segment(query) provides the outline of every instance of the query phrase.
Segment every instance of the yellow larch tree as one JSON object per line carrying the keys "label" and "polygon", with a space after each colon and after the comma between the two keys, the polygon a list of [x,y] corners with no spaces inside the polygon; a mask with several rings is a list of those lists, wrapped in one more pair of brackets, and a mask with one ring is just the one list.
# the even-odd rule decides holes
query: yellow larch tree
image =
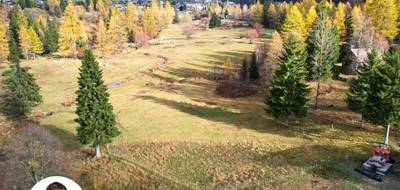
{"label": "yellow larch tree", "polygon": [[225,62],[224,65],[224,75],[229,78],[233,77],[234,73],[234,67],[232,61],[230,57],[228,57]]}
{"label": "yellow larch tree", "polygon": [[95,42],[95,47],[101,55],[102,56],[106,53],[107,49],[107,30],[106,26],[104,22],[104,19],[100,17],[98,22],[97,25],[96,35]]}
{"label": "yellow larch tree", "polygon": [[234,14],[234,18],[237,19],[241,19],[242,17],[242,10],[239,4],[237,5],[235,5]]}
{"label": "yellow larch tree", "polygon": [[258,23],[262,23],[263,15],[263,5],[259,2],[261,1],[257,0],[256,4],[252,5],[250,10],[251,12],[251,21],[253,24]]}
{"label": "yellow larch tree", "polygon": [[345,22],[346,12],[346,8],[345,4],[344,4],[340,2],[337,7],[336,9],[334,21],[334,25],[335,25],[339,32],[340,38],[340,44],[344,44],[346,42],[344,42],[346,34]]}
{"label": "yellow larch tree", "polygon": [[34,57],[37,54],[42,54],[44,51],[43,45],[38,35],[33,28],[34,27],[29,27],[28,32],[29,40],[31,44],[31,51],[33,54]]}
{"label": "yellow larch tree", "polygon": [[108,9],[107,9],[105,4],[104,1],[105,0],[97,0],[96,7],[98,13],[101,18],[105,19],[105,20],[107,23],[109,18],[108,13]]}
{"label": "yellow larch tree", "polygon": [[357,33],[357,31],[360,31],[360,27],[362,18],[362,11],[359,5],[355,5],[351,12],[351,13],[353,24],[352,22],[354,33]]}
{"label": "yellow larch tree", "polygon": [[32,52],[32,43],[29,36],[28,29],[27,27],[22,24],[19,24],[19,39],[20,43],[19,44],[22,51],[23,56],[27,59],[29,59]]}
{"label": "yellow larch tree", "polygon": [[152,13],[154,20],[156,24],[155,27],[158,34],[159,30],[160,32],[162,28],[161,21],[161,14],[158,2],[158,0],[152,0],[150,9]]}
{"label": "yellow larch tree", "polygon": [[168,24],[172,24],[176,13],[175,14],[175,9],[174,9],[169,1],[166,1],[165,8],[166,12],[167,10],[168,17],[169,19]]}
{"label": "yellow larch tree", "polygon": [[137,30],[139,17],[139,13],[137,8],[132,2],[128,2],[127,5],[127,7],[125,11],[125,16],[126,26],[130,34],[131,32],[132,34]]}
{"label": "yellow larch tree", "polygon": [[367,0],[366,5],[365,3],[367,13],[370,18],[373,25],[379,33],[384,35],[390,40],[394,40],[397,35],[399,30],[398,25],[397,19],[399,14],[397,8],[396,0]]}
{"label": "yellow larch tree", "polygon": [[148,8],[145,12],[143,18],[142,23],[143,21],[143,29],[146,34],[150,37],[153,38],[157,36],[158,32],[155,19],[153,15],[153,13],[152,9]]}
{"label": "yellow larch tree", "polygon": [[317,17],[317,13],[315,7],[316,6],[311,6],[313,7],[310,7],[306,15],[305,19],[305,23],[307,30],[308,34],[311,31],[313,24]]}
{"label": "yellow larch tree", "polygon": [[298,5],[292,5],[288,10],[285,17],[285,20],[281,29],[283,38],[286,39],[292,34],[293,35],[303,42],[306,40],[307,30],[303,17],[297,6]]}
{"label": "yellow larch tree", "polygon": [[75,11],[73,3],[70,0],[64,12],[63,16],[61,20],[61,24],[59,30],[59,47],[58,51],[61,55],[65,56],[69,56],[73,54],[77,50],[78,46],[79,43],[84,44],[87,42],[87,35],[85,31],[84,30],[82,22],[79,19]]}
{"label": "yellow larch tree", "polygon": [[[7,34],[7,29],[5,25],[3,23],[5,22],[1,22],[0,25],[0,64],[7,61],[9,53],[8,41]],[[1,21],[3,21],[2,19]]]}
{"label": "yellow larch tree", "polygon": [[121,17],[121,13],[119,11],[116,7],[113,7],[111,11],[110,21],[109,24],[107,32],[107,42],[108,44],[107,48],[107,52],[111,54],[114,54],[118,52],[118,47],[120,47],[125,43],[127,42],[126,33],[125,35],[124,25],[123,21]]}

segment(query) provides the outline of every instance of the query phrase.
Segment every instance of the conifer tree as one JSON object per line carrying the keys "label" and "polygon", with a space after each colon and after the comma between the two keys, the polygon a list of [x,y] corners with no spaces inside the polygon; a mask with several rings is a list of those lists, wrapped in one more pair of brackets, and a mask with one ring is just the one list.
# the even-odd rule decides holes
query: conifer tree
{"label": "conifer tree", "polygon": [[358,67],[357,74],[357,78],[351,81],[349,89],[346,94],[346,102],[349,109],[357,113],[361,113],[361,128],[365,127],[364,126],[364,119],[363,114],[369,110],[365,110],[365,106],[368,95],[370,88],[369,80],[372,73],[372,70],[374,67],[382,62],[378,52],[374,49],[368,56],[368,62]]}
{"label": "conifer tree", "polygon": [[79,127],[77,129],[77,134],[78,138],[82,144],[88,144],[96,149],[96,156],[97,158],[101,157],[100,146],[113,142],[112,139],[120,134],[119,130],[115,126],[116,123],[112,105],[109,102],[109,94],[107,91],[107,87],[104,83],[101,69],[91,50],[87,49],[82,60],[82,63],[78,80],[79,88],[77,92],[77,106],[76,113],[78,116],[77,122],[79,123]]}
{"label": "conifer tree", "polygon": [[108,44],[107,45],[108,53],[115,54],[118,50],[119,46],[120,48],[123,43],[127,42],[127,36],[126,38],[123,22],[120,14],[117,8],[113,7],[111,13],[110,20],[107,32],[107,40]]}
{"label": "conifer tree", "polygon": [[9,54],[8,58],[10,63],[15,63],[19,62],[20,56],[21,58],[20,50],[16,41],[12,36],[9,41]]}
{"label": "conifer tree", "polygon": [[168,26],[170,23],[171,25],[173,21],[175,16],[175,10],[169,1],[166,1],[165,8],[166,11],[169,19],[168,22]]}
{"label": "conifer tree", "polygon": [[400,48],[396,48],[392,53],[386,54],[384,58],[385,64],[380,64],[376,65],[376,67],[372,69],[372,73],[369,77],[369,88],[365,105],[365,109],[363,109],[363,114],[366,120],[374,124],[379,125],[386,126],[385,137],[385,144],[388,145],[389,141],[389,133],[391,126],[399,126],[400,116]]}
{"label": "conifer tree", "polygon": [[152,13],[153,18],[156,24],[155,25],[155,30],[157,33],[161,31],[162,27],[161,22],[161,18],[160,20],[161,16],[160,7],[159,8],[158,0],[152,0],[150,9]]}
{"label": "conifer tree", "polygon": [[260,78],[259,72],[259,68],[257,60],[257,56],[255,52],[254,51],[251,57],[251,60],[249,68],[249,78],[252,80],[256,80]]}
{"label": "conifer tree", "polygon": [[0,23],[0,64],[7,61],[9,54],[8,40],[7,35],[7,30],[4,24],[2,23]]}
{"label": "conifer tree", "polygon": [[270,26],[270,24],[271,20],[269,20],[270,16],[269,18],[268,11],[269,7],[273,2],[270,0],[267,1],[266,3],[264,0],[263,7],[263,19],[262,21],[264,26],[266,27]]}
{"label": "conifer tree", "polygon": [[371,19],[371,21],[373,25],[380,34],[384,34],[389,40],[394,40],[397,35],[399,30],[397,21],[399,13],[397,9],[396,1],[394,0],[367,0],[365,5],[368,15]]}
{"label": "conifer tree", "polygon": [[274,3],[273,3],[269,6],[268,11],[268,19],[266,19],[270,22],[269,23],[268,27],[275,29],[279,28],[281,20],[280,15]]}
{"label": "conifer tree", "polygon": [[317,80],[317,85],[315,101],[315,109],[319,108],[318,107],[318,101],[320,90],[320,86],[321,80],[331,76],[333,68],[339,58],[340,51],[339,42],[340,39],[338,30],[334,27],[329,17],[329,5],[326,0],[324,0],[319,3],[317,10],[318,16],[316,21],[313,27],[313,30],[308,39],[308,53],[309,53],[307,69],[309,73],[308,78]]}
{"label": "conifer tree", "polygon": [[154,16],[153,13],[152,9],[148,8],[145,12],[143,18],[142,23],[143,21],[143,29],[146,34],[152,38],[156,37],[158,33],[157,24]]}
{"label": "conifer tree", "polygon": [[35,79],[32,74],[30,74],[26,68],[20,66],[19,61],[17,46],[15,41],[13,41],[10,50],[10,58],[11,69],[2,74],[6,78],[3,82],[5,89],[5,97],[3,105],[3,109],[7,115],[16,117],[24,115],[31,112],[32,108],[38,105],[42,102],[42,98],[39,92],[41,88],[36,84]]}
{"label": "conifer tree", "polygon": [[361,25],[360,20],[361,22],[362,13],[361,9],[359,5],[358,5],[354,6],[354,7],[351,12],[351,15],[353,22],[352,24],[354,32],[357,33],[361,30]]}
{"label": "conifer tree", "polygon": [[291,35],[285,40],[283,53],[278,62],[278,67],[275,72],[275,76],[269,89],[270,91],[270,97],[267,98],[266,103],[267,107],[266,112],[272,115],[276,118],[285,120],[284,125],[288,127],[288,118],[291,114],[297,117],[306,117],[308,110],[308,104],[310,92],[305,80],[306,76],[305,63],[307,57],[305,49],[302,42],[298,40],[295,36]]}
{"label": "conifer tree", "polygon": [[97,0],[96,7],[96,9],[100,17],[101,18],[105,19],[105,20],[107,23],[109,18],[108,14],[108,10],[105,5],[104,0]]}
{"label": "conifer tree", "polygon": [[136,32],[138,25],[138,20],[139,14],[137,8],[132,2],[128,2],[127,5],[127,7],[125,11],[125,16],[128,40],[128,41],[133,42],[134,38],[134,33]]}
{"label": "conifer tree", "polygon": [[31,44],[32,51],[33,55],[40,54],[42,54],[44,51],[42,43],[37,34],[31,26],[28,30],[28,33]]}
{"label": "conifer tree", "polygon": [[285,39],[291,35],[295,35],[300,41],[304,42],[306,38],[307,33],[307,29],[302,15],[300,11],[299,10],[297,5],[292,5],[289,9],[286,14],[285,20],[281,29],[282,35],[284,39]]}
{"label": "conifer tree", "polygon": [[209,28],[213,28],[220,27],[221,25],[221,20],[216,13],[213,13],[209,22]]}
{"label": "conifer tree", "polygon": [[9,16],[10,18],[9,25],[9,29],[11,33],[11,37],[13,38],[15,43],[18,45],[19,43],[19,27],[17,11],[18,13],[18,7],[14,7],[14,8],[10,10]]}
{"label": "conifer tree", "polygon": [[47,53],[53,53],[57,51],[58,47],[59,36],[58,32],[58,28],[55,22],[47,18],[47,27],[44,34],[45,35],[45,39],[44,48]]}
{"label": "conifer tree", "polygon": [[19,27],[19,38],[20,44],[19,44],[22,51],[23,56],[28,59],[29,59],[31,54],[32,54],[32,49],[33,49],[31,40],[29,35],[28,30],[24,25],[20,24]]}
{"label": "conifer tree", "polygon": [[75,53],[75,52],[78,48],[80,44],[85,44],[87,41],[87,35],[84,30],[83,27],[82,23],[79,19],[75,10],[73,4],[70,0],[63,14],[63,16],[61,20],[61,24],[59,30],[59,46],[58,51],[61,55],[65,56],[69,56]]}
{"label": "conifer tree", "polygon": [[263,6],[260,2],[259,0],[257,0],[257,1],[254,5],[253,7],[252,5],[251,14],[251,21],[253,25],[257,23],[261,24],[263,20]]}
{"label": "conifer tree", "polygon": [[246,81],[248,78],[248,73],[249,67],[247,57],[243,57],[240,71],[240,78],[242,81]]}
{"label": "conifer tree", "polygon": [[107,29],[103,19],[100,17],[98,22],[97,24],[97,28],[95,40],[95,46],[98,51],[99,51],[102,56],[107,52],[107,43],[108,45],[107,36]]}
{"label": "conifer tree", "polygon": [[349,54],[351,51],[351,42],[353,39],[353,32],[354,34],[353,25],[353,20],[351,14],[349,14],[348,16],[347,14],[345,21],[346,33],[344,39],[344,43],[341,47],[340,60],[344,66],[345,65],[352,62],[351,61],[349,58]]}
{"label": "conifer tree", "polygon": [[234,67],[232,61],[230,57],[228,57],[225,62],[224,65],[224,75],[229,78],[229,79],[233,77],[234,73]]}
{"label": "conifer tree", "polygon": [[307,35],[311,32],[312,28],[313,25],[317,17],[317,13],[315,7],[313,6],[308,10],[307,14],[305,18],[305,23],[307,30]]}
{"label": "conifer tree", "polygon": [[346,30],[345,26],[346,12],[346,8],[344,4],[340,2],[337,7],[335,14],[334,24],[337,28],[339,32],[340,36],[340,45],[343,45],[345,42]]}

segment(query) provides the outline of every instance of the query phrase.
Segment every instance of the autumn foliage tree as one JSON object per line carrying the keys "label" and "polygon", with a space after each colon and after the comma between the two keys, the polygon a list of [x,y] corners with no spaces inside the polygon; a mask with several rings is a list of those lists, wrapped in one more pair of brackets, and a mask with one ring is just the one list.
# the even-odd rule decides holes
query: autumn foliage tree
{"label": "autumn foliage tree", "polygon": [[282,35],[284,39],[291,35],[295,35],[300,41],[304,42],[306,39],[307,33],[307,29],[302,15],[297,5],[292,5],[289,9],[286,14],[285,20],[283,24],[281,29]]}
{"label": "autumn foliage tree", "polygon": [[63,14],[63,16],[61,19],[61,24],[59,30],[59,46],[58,51],[61,55],[65,56],[69,56],[74,55],[79,47],[84,45],[87,41],[87,35],[83,28],[82,22],[80,21],[74,8],[73,2],[69,1]]}
{"label": "autumn foliage tree", "polygon": [[257,30],[255,29],[249,29],[247,32],[247,36],[250,40],[250,43],[252,43],[254,39],[258,38],[259,36],[259,34]]}
{"label": "autumn foliage tree", "polygon": [[398,25],[398,21],[397,23],[399,13],[397,7],[396,0],[367,0],[365,5],[368,15],[371,19],[371,21],[373,25],[379,33],[383,34],[390,40],[394,40],[397,35],[399,30]]}
{"label": "autumn foliage tree", "polygon": [[0,64],[7,61],[9,53],[8,40],[7,33],[7,29],[5,25],[4,24],[0,24]]}

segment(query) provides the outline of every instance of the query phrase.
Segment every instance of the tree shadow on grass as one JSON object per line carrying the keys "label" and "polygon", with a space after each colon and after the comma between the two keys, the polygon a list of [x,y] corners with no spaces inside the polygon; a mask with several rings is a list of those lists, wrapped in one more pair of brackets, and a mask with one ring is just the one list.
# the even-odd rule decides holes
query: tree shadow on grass
{"label": "tree shadow on grass", "polygon": [[63,145],[63,146],[66,151],[70,151],[75,150],[82,148],[82,143],[81,145],[76,136],[76,135],[64,129],[57,127],[53,125],[41,125],[45,128],[48,129],[51,134],[58,138]]}

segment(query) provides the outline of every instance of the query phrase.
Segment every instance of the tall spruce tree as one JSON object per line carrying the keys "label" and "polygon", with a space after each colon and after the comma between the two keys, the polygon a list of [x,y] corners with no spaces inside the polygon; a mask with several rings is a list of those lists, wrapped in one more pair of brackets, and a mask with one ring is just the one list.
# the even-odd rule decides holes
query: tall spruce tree
{"label": "tall spruce tree", "polygon": [[349,64],[351,60],[348,60],[349,56],[348,55],[351,51],[351,41],[353,38],[354,29],[353,28],[353,20],[351,14],[348,14],[345,19],[345,27],[346,31],[345,34],[344,43],[341,47],[340,60],[341,61],[343,65],[348,64]]}
{"label": "tall spruce tree", "polygon": [[307,57],[304,44],[291,34],[284,42],[284,50],[282,56],[279,57],[277,70],[275,72],[274,78],[269,89],[270,91],[270,97],[267,98],[266,103],[267,107],[266,112],[273,115],[276,118],[285,120],[285,126],[288,126],[288,118],[291,114],[297,117],[305,117],[308,111],[308,104],[310,92],[305,80],[306,76],[305,62]]}
{"label": "tall spruce tree", "polygon": [[326,0],[323,0],[318,4],[317,9],[318,16],[313,26],[312,32],[308,38],[308,51],[309,55],[307,63],[308,78],[317,80],[317,85],[315,101],[315,109],[319,108],[318,107],[318,100],[320,93],[320,86],[321,80],[328,78],[332,75],[332,70],[339,58],[340,50],[339,42],[340,38],[338,30],[333,25],[329,15],[331,14],[329,7],[329,5]]}
{"label": "tall spruce tree", "polygon": [[77,136],[82,144],[88,144],[95,148],[97,158],[101,157],[100,146],[106,144],[111,143],[113,138],[120,134],[119,130],[115,126],[115,117],[112,106],[109,102],[109,96],[106,85],[104,83],[101,69],[91,50],[87,49],[82,60],[82,64],[80,70],[80,74],[78,79],[79,89],[76,93],[77,95],[77,108],[76,113],[78,116],[77,122],[81,125],[77,128]]}
{"label": "tall spruce tree", "polygon": [[345,100],[349,109],[357,113],[361,113],[361,128],[364,128],[365,119],[364,118],[363,113],[368,112],[365,108],[366,101],[368,96],[368,93],[370,89],[370,85],[369,82],[371,73],[372,75],[372,70],[375,66],[380,64],[382,61],[378,52],[374,49],[368,56],[368,60],[367,63],[363,64],[358,68],[357,73],[358,73],[357,78],[351,81],[349,89],[346,94],[346,98]]}
{"label": "tall spruce tree", "polygon": [[5,87],[5,97],[3,105],[3,110],[7,115],[15,117],[22,116],[26,114],[31,112],[32,108],[38,105],[42,102],[42,98],[39,92],[40,90],[39,86],[36,84],[35,79],[32,74],[29,73],[27,68],[21,67],[19,63],[18,49],[16,45],[15,41],[11,41],[10,50],[10,54],[13,56],[10,56],[11,69],[3,73],[4,79],[3,83]]}
{"label": "tall spruce tree", "polygon": [[46,29],[44,34],[45,38],[44,48],[45,48],[46,53],[53,53],[57,51],[58,47],[58,43],[59,37],[58,32],[58,28],[55,22],[47,18],[47,29]]}
{"label": "tall spruce tree", "polygon": [[389,133],[391,126],[400,126],[400,57],[400,48],[398,47],[392,52],[386,54],[384,58],[385,64],[379,64],[375,66],[372,70],[369,81],[369,88],[365,105],[365,109],[363,109],[363,114],[366,120],[374,124],[379,125],[386,126],[385,137],[384,142],[387,146],[389,142]]}
{"label": "tall spruce tree", "polygon": [[240,71],[240,78],[242,81],[246,81],[248,78],[248,74],[249,66],[248,64],[247,57],[243,57],[243,58]]}
{"label": "tall spruce tree", "polygon": [[254,51],[251,57],[251,60],[249,68],[249,78],[252,80],[256,80],[260,78],[259,72],[259,68],[257,60],[257,57],[255,52]]}

